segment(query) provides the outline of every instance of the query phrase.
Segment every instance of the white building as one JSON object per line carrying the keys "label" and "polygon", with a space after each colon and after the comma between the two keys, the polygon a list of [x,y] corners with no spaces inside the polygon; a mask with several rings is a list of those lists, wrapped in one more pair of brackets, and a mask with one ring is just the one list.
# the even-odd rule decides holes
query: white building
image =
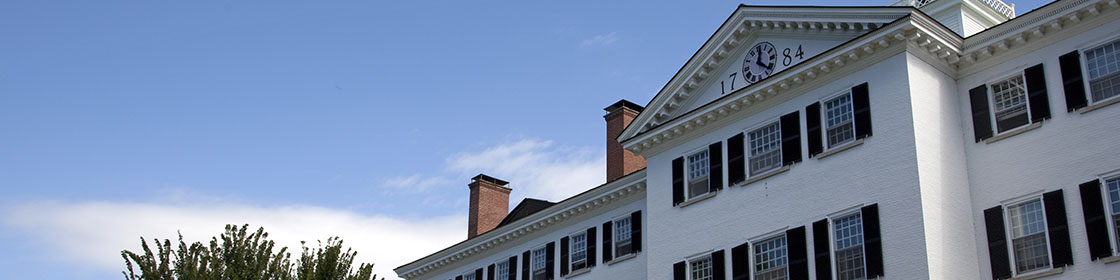
{"label": "white building", "polygon": [[486,215],[506,212],[509,191],[500,180],[480,175],[472,185],[472,231],[470,239],[395,269],[405,279],[867,279],[1120,279],[1120,174],[1120,105],[1110,106],[1120,100],[1120,7],[1115,0],[1060,0],[1021,15],[999,0],[901,1],[885,7],[802,7],[740,6],[645,108],[623,101],[608,107],[608,182],[558,203],[526,200],[507,215]]}

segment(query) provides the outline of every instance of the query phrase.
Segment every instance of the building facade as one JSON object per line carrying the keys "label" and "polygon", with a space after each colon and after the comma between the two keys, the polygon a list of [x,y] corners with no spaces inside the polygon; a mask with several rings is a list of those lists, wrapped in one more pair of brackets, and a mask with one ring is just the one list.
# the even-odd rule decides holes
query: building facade
{"label": "building facade", "polygon": [[494,203],[476,196],[473,182],[470,239],[395,269],[402,278],[411,279],[872,279],[1117,279],[1120,271],[1120,143],[1120,94],[1120,7],[1115,0],[1059,0],[1017,17],[1012,7],[997,0],[900,1],[884,7],[804,7],[740,6],[645,108],[623,100],[607,108],[608,182],[558,203],[526,200],[496,223],[477,206]]}

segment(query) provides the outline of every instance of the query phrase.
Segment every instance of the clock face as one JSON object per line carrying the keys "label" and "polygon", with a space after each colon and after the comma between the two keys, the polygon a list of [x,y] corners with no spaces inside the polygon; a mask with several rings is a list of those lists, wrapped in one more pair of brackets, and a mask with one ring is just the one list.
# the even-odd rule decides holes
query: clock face
{"label": "clock face", "polygon": [[753,46],[747,53],[744,59],[743,66],[742,75],[748,84],[753,84],[771,75],[775,69],[777,58],[777,52],[775,46],[768,42],[762,42]]}

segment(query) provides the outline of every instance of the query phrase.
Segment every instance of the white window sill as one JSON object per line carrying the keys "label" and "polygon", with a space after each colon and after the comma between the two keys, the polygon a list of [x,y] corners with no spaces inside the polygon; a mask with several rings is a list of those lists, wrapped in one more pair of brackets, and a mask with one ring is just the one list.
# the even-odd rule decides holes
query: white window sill
{"label": "white window sill", "polygon": [[1061,274],[1064,272],[1064,268],[1055,268],[1048,270],[1039,272],[1010,278],[1009,280],[1024,280],[1037,279],[1050,276]]}
{"label": "white window sill", "polygon": [[865,140],[861,138],[841,145],[836,147],[833,147],[815,156],[819,160],[824,158],[846,150],[862,144]]}
{"label": "white window sill", "polygon": [[1115,97],[1115,96],[1104,100],[1076,110],[1078,113],[1083,114],[1117,103],[1120,102],[1120,97]]}
{"label": "white window sill", "polygon": [[636,257],[636,253],[631,253],[621,256],[619,256],[606,263],[606,265],[613,265],[620,262],[631,259]]}
{"label": "white window sill", "polygon": [[587,268],[583,268],[576,270],[575,270],[564,276],[562,277],[566,279],[575,277],[584,274],[588,273],[591,269],[591,267],[585,267]]}
{"label": "white window sill", "polygon": [[752,177],[744,181],[732,186],[742,187],[771,177],[788,171],[790,170],[790,166],[784,165],[779,168],[765,172],[761,174]]}
{"label": "white window sill", "polygon": [[984,144],[989,144],[1021,134],[1025,132],[1033,130],[1038,128],[1042,126],[1042,122],[1036,122],[1028,125],[1016,128],[996,135],[990,138],[983,140]]}
{"label": "white window sill", "polygon": [[715,196],[715,192],[714,191],[710,191],[706,193],[701,195],[690,198],[687,200],[677,205],[677,207],[682,208],[688,206]]}
{"label": "white window sill", "polygon": [[1104,263],[1107,264],[1116,262],[1120,262],[1120,256],[1109,256],[1111,257],[1100,258],[1099,260]]}

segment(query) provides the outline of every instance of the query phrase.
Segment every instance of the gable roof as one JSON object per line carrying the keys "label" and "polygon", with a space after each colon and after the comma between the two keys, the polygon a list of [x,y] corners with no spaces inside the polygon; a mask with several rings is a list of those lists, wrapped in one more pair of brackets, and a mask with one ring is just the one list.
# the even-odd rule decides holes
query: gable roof
{"label": "gable roof", "polygon": [[810,6],[760,6],[740,5],[716,31],[678,71],[646,106],[646,110],[637,116],[618,138],[623,143],[642,133],[687,113],[681,105],[690,103],[699,96],[702,84],[722,62],[732,58],[731,52],[756,33],[778,31],[792,33],[821,34],[827,33],[832,34],[847,33],[854,38],[902,18],[918,10],[909,6],[836,7]]}
{"label": "gable roof", "polygon": [[503,226],[538,212],[556,204],[548,201],[530,198],[524,198],[495,228]]}

